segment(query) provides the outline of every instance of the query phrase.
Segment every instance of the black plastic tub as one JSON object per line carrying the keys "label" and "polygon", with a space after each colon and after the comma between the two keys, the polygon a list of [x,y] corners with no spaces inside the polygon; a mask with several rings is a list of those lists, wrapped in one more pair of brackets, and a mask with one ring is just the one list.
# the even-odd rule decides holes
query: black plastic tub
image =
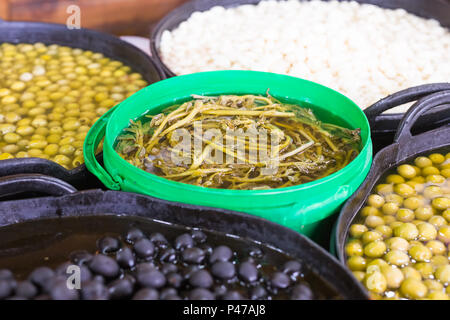
{"label": "black plastic tub", "polygon": [[[70,30],[65,25],[45,23],[23,22],[6,22],[0,21],[0,43],[8,42],[11,43],[30,43],[41,42],[47,44],[55,44],[68,46],[102,53],[106,56],[120,61],[129,66],[134,70],[142,75],[145,80],[150,84],[161,80],[165,78],[164,72],[146,53],[130,44],[116,37],[96,31],[85,29],[76,29]],[[0,177],[10,175],[24,173],[40,173],[50,175],[61,179],[70,183],[79,188],[85,189],[87,188],[101,186],[101,183],[82,165],[71,170],[67,170],[56,163],[48,160],[37,158],[24,158],[20,159],[0,160]]]}
{"label": "black plastic tub", "polygon": [[[24,222],[50,218],[83,217],[108,217],[115,218],[134,217],[149,218],[167,223],[205,230],[209,232],[219,233],[237,236],[259,242],[276,248],[305,264],[308,269],[321,278],[328,284],[344,299],[368,299],[364,288],[352,276],[350,272],[326,251],[299,233],[257,217],[230,211],[188,205],[165,201],[143,195],[114,191],[91,190],[72,193],[72,190],[61,188],[61,183],[54,179],[40,180],[40,186],[45,182],[48,186],[47,190],[56,190],[57,196],[44,197],[0,202],[0,238],[4,227]],[[16,184],[21,178],[32,184],[27,176],[13,178]],[[15,239],[17,235],[10,235]],[[3,188],[7,187],[4,181]],[[64,195],[60,196],[61,191]]]}
{"label": "black plastic tub", "polygon": [[385,173],[403,163],[409,162],[419,155],[426,155],[436,152],[441,152],[446,153],[450,152],[450,121],[440,128],[424,133],[413,136],[411,132],[411,128],[421,116],[429,110],[443,105],[450,106],[450,90],[439,92],[421,99],[411,107],[402,120],[396,135],[394,139],[394,143],[380,151],[375,157],[370,171],[366,179],[360,187],[346,203],[341,210],[331,240],[331,251],[334,252],[342,263],[346,261],[344,249],[350,226],[378,181],[383,177]]}
{"label": "black plastic tub", "polygon": [[[193,0],[174,10],[162,19],[155,27],[152,32],[150,40],[150,47],[152,55],[157,63],[159,63],[168,77],[176,76],[168,66],[164,64],[159,54],[160,44],[162,33],[166,30],[173,30],[182,22],[188,19],[192,13],[198,11],[202,12],[210,9],[215,6],[221,6],[228,8],[235,7],[244,4],[257,4],[262,0],[220,0],[216,1],[204,0]],[[391,9],[402,8],[411,13],[421,17],[434,19],[440,22],[443,27],[450,28],[450,1],[443,0],[357,0],[357,2],[373,4],[385,8]],[[371,108],[369,120],[371,125],[375,152],[392,143],[396,130],[403,115],[402,113],[392,114],[381,114],[381,109],[389,109],[393,107],[389,104],[391,98],[385,98],[374,104]],[[426,114],[418,123],[414,132],[424,132],[438,127],[450,120],[450,111],[445,113],[441,110],[436,109]],[[434,93],[436,88],[431,85],[426,85],[415,88],[411,88],[407,93],[402,92],[402,96],[408,94],[409,98],[402,102],[398,102],[396,106],[419,99],[425,95]]]}

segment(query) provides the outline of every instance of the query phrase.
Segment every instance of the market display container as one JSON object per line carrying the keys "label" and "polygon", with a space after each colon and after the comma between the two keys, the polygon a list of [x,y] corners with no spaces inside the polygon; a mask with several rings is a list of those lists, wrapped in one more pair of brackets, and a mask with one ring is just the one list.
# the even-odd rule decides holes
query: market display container
{"label": "market display container", "polygon": [[[86,29],[76,29],[70,30],[64,25],[42,23],[20,22],[4,22],[0,21],[0,43],[32,43],[41,42],[45,44],[56,44],[88,50],[101,53],[110,58],[121,61],[143,76],[148,83],[153,83],[165,78],[163,73],[159,67],[155,64],[149,56],[139,49],[113,36],[103,33]],[[101,185],[95,177],[90,174],[83,164],[71,170],[67,170],[53,161],[37,158],[23,158],[17,159],[0,160],[0,177],[3,176],[24,173],[39,173],[51,175],[64,180],[80,188],[84,188],[88,187]]]}
{"label": "market display container", "polygon": [[[143,195],[123,192],[94,190],[78,192],[66,190],[61,197],[61,184],[65,183],[51,178],[40,180],[39,186],[47,185],[45,189],[52,194],[55,189],[58,196],[51,196],[10,201],[4,201],[0,203],[0,237],[5,235],[2,227],[10,226],[17,223],[42,219],[77,217],[82,221],[83,217],[107,217],[115,218],[138,217],[152,219],[167,223],[210,231],[219,234],[236,236],[255,241],[278,249],[304,264],[308,269],[321,278],[328,284],[344,299],[367,299],[367,295],[362,287],[340,263],[323,249],[305,237],[287,228],[260,218],[236,212],[189,205],[161,200]],[[10,185],[17,191],[17,184],[22,180],[22,186],[27,190],[29,184],[33,184],[29,177],[23,176],[10,179]],[[26,235],[16,234],[8,236],[8,240],[26,238]],[[3,181],[0,193],[7,191],[7,182]],[[50,230],[50,226],[48,230],[39,230],[43,235]],[[43,243],[38,246],[40,248],[48,244]]]}
{"label": "market display container", "polygon": [[[368,122],[361,109],[350,100],[339,93],[318,84],[289,76],[249,71],[220,71],[201,73],[171,78],[154,84],[140,91],[108,112],[91,128],[85,141],[84,151],[87,168],[94,174],[110,189],[142,193],[167,200],[206,206],[218,207],[253,214],[294,229],[315,239],[324,238],[329,239],[329,230],[323,225],[324,219],[329,218],[356,189],[364,179],[370,167],[372,156],[372,146]],[[265,95],[268,87],[272,96],[311,108],[322,121],[341,121],[341,124],[353,129],[360,128],[362,141],[360,154],[343,169],[322,179],[296,186],[269,190],[233,190],[206,188],[168,180],[135,167],[120,157],[114,149],[115,139],[129,123],[130,119],[136,119],[148,110],[155,114],[165,106],[189,99],[192,94],[207,95],[234,94],[256,94]],[[97,163],[93,153],[99,143],[104,137],[104,167]],[[326,110],[328,105],[337,106],[332,110]]]}
{"label": "market display container", "polygon": [[[193,0],[177,8],[162,19],[159,23],[152,31],[150,42],[150,47],[152,55],[157,63],[161,65],[166,75],[169,77],[175,76],[168,66],[164,64],[159,53],[160,47],[161,37],[164,31],[176,29],[179,24],[188,19],[192,13],[206,11],[215,6],[222,6],[226,8],[236,7],[243,4],[257,4],[262,0],[222,0],[218,1],[200,0]],[[390,9],[402,8],[411,13],[421,17],[438,20],[443,27],[450,28],[450,2],[443,0],[397,0],[393,1],[389,0],[357,0],[357,2],[371,4]],[[384,147],[392,143],[398,125],[404,113],[381,114],[380,109],[389,108],[389,102],[392,98],[388,97],[374,104],[372,107],[365,110],[370,122],[374,144],[374,152],[377,152]],[[443,108],[437,109],[427,113],[417,124],[417,132],[424,132],[438,127],[450,121],[450,110],[444,113]],[[405,101],[414,101],[422,96],[436,92],[431,84],[414,88],[409,91],[401,93]],[[405,96],[410,96],[406,100]]]}
{"label": "market display container", "polygon": [[445,154],[450,152],[450,124],[448,123],[440,128],[432,130],[428,132],[412,136],[411,129],[423,115],[433,108],[437,108],[450,103],[450,91],[442,91],[419,100],[405,115],[400,124],[393,144],[381,150],[374,158],[372,167],[365,181],[342,208],[331,239],[331,251],[334,252],[342,263],[346,262],[345,252],[344,248],[346,243],[351,224],[364,204],[367,198],[376,184],[377,184],[387,171],[404,163],[409,163],[416,157],[422,155],[428,155],[435,152],[440,152]]}

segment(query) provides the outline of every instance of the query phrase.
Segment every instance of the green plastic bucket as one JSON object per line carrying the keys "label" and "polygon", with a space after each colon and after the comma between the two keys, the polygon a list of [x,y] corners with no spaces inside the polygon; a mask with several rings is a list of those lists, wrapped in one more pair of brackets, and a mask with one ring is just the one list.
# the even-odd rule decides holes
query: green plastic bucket
{"label": "green plastic bucket", "polygon": [[[296,230],[314,239],[323,231],[318,230],[322,221],[338,211],[339,207],[353,194],[365,178],[370,168],[372,159],[372,147],[369,124],[362,110],[352,101],[335,91],[315,83],[297,78],[276,74],[248,71],[218,71],[199,73],[176,77],[155,83],[139,91],[102,116],[89,131],[84,144],[84,155],[87,168],[103,182],[110,189],[141,193],[170,201],[228,209],[256,215]],[[188,100],[192,94],[203,95],[238,94],[266,94],[268,89],[275,98],[310,107],[322,121],[361,129],[362,149],[359,155],[343,169],[325,178],[297,186],[268,190],[230,190],[207,188],[177,182],[162,178],[133,166],[121,158],[113,148],[116,138],[129,124],[130,119],[135,119],[149,111],[155,114],[167,106]],[[104,168],[95,159],[95,151],[104,137],[103,152]]]}

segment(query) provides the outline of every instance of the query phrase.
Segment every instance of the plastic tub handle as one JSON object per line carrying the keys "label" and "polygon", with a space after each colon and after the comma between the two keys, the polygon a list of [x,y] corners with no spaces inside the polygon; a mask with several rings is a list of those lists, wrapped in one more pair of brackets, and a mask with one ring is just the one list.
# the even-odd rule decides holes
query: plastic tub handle
{"label": "plastic tub handle", "polygon": [[119,105],[119,104],[107,111],[98,121],[96,121],[89,131],[85,139],[83,149],[85,164],[89,171],[95,175],[107,188],[114,190],[120,190],[120,185],[103,167],[96,159],[95,153],[101,141],[105,136],[107,123],[110,117],[114,111]]}
{"label": "plastic tub handle", "polygon": [[[399,143],[399,157],[403,156],[402,155],[402,150],[406,150],[409,142],[412,138],[411,129],[415,123],[421,116],[432,108],[444,105],[446,106],[446,110],[450,108],[450,90],[446,90],[432,94],[421,99],[412,106],[405,114],[399,125],[397,132],[394,138],[394,143]],[[450,128],[450,124],[443,126],[446,128]]]}
{"label": "plastic tub handle", "polygon": [[370,124],[373,124],[377,116],[386,111],[406,103],[412,102],[434,93],[446,90],[450,90],[450,83],[433,83],[409,88],[398,92],[388,96],[382,99],[365,109],[364,112]]}
{"label": "plastic tub handle", "polygon": [[75,188],[69,184],[57,178],[39,174],[22,174],[18,175],[13,175],[1,178],[0,179],[0,198],[7,195],[11,195],[26,192],[38,192],[56,196],[60,196],[77,192]]}

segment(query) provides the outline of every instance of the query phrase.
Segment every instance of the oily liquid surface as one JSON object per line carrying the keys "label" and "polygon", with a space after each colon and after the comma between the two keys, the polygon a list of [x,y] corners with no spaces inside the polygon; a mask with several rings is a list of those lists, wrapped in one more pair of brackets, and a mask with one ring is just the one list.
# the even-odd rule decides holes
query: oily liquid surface
{"label": "oily liquid surface", "polygon": [[[22,223],[0,229],[0,269],[10,269],[14,274],[17,280],[24,280],[34,268],[41,266],[47,266],[54,269],[59,265],[69,260],[69,254],[74,251],[85,250],[91,253],[99,253],[96,243],[99,238],[106,236],[122,238],[127,231],[134,227],[139,228],[147,234],[160,231],[171,243],[178,235],[193,230],[177,225],[170,225],[149,219],[145,219],[137,217],[99,216],[95,217],[67,217],[60,219],[44,219],[40,221]],[[262,259],[260,273],[270,275],[286,262],[292,260],[290,256],[273,248],[242,238],[231,237],[224,234],[202,230],[207,236],[207,243],[214,247],[220,245],[226,245],[237,253],[237,261],[245,259],[252,248],[260,248],[264,254]],[[315,295],[315,299],[341,299],[338,293],[319,276],[312,272],[305,266],[301,279],[309,284]],[[246,290],[237,282],[229,284],[229,289]],[[177,265],[182,269],[188,267],[179,261]],[[288,296],[279,296],[278,299],[288,299]]]}

